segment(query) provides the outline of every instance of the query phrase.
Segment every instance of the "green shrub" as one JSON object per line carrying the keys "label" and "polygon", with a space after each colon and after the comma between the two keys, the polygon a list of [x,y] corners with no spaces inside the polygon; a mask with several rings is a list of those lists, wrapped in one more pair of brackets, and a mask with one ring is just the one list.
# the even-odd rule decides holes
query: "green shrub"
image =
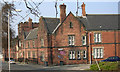
{"label": "green shrub", "polygon": [[96,64],[94,64],[90,66],[90,70],[99,70],[99,69]]}
{"label": "green shrub", "polygon": [[[118,62],[100,62],[99,65],[100,69],[103,70],[117,70],[118,68]],[[93,64],[90,66],[90,70],[99,70],[98,66],[96,65],[98,64]]]}

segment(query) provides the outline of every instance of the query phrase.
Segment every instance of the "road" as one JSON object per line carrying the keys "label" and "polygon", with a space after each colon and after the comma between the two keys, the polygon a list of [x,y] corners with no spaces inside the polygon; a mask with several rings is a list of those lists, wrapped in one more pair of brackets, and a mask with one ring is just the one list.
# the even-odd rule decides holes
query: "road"
{"label": "road", "polygon": [[[25,64],[18,63],[14,64],[11,64],[11,70],[84,70],[89,69],[90,65],[88,64],[82,64],[74,65],[70,65],[56,66],[44,66],[36,64]],[[8,64],[9,63],[5,62],[2,64],[2,69],[4,70],[8,70]]]}

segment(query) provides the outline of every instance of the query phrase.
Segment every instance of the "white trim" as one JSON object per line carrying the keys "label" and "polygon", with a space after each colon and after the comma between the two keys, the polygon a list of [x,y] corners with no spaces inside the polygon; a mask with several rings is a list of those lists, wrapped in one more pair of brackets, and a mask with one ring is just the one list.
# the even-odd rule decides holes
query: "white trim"
{"label": "white trim", "polygon": [[105,48],[103,47],[92,47],[95,48]]}
{"label": "white trim", "polygon": [[59,23],[52,33],[53,35],[55,32],[61,24],[62,23]]}

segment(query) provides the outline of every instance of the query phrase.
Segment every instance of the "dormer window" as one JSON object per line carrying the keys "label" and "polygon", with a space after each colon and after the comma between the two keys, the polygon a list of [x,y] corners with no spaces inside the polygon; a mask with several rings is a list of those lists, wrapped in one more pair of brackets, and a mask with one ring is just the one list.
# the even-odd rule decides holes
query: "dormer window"
{"label": "dormer window", "polygon": [[69,28],[73,28],[73,23],[71,21],[69,26],[71,27]]}

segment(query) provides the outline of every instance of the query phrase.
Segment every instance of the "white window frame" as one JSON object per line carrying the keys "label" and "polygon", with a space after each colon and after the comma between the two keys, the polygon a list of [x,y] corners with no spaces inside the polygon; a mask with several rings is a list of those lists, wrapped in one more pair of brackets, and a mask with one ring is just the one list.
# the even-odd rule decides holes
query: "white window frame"
{"label": "white window frame", "polygon": [[95,48],[93,49],[94,57],[95,58],[103,58],[103,48]]}
{"label": "white window frame", "polygon": [[76,57],[75,52],[76,51],[69,51],[69,59],[72,60],[76,58],[75,55]]}
{"label": "white window frame", "polygon": [[68,41],[69,45],[74,45],[75,43],[75,36],[73,35],[69,35],[68,38],[69,43]]}
{"label": "white window frame", "polygon": [[69,54],[69,59],[72,59],[72,51],[70,51]]}
{"label": "white window frame", "polygon": [[101,41],[101,33],[94,33],[94,42],[96,43],[100,43]]}
{"label": "white window frame", "polygon": [[83,52],[83,57],[84,59],[87,58],[87,53],[85,49]]}
{"label": "white window frame", "polygon": [[41,53],[42,58],[41,61],[45,61],[44,53]]}
{"label": "white window frame", "polygon": [[[86,36],[84,36],[86,35],[82,36],[82,45],[86,45]],[[84,38],[83,39],[83,37],[84,37]]]}
{"label": "white window frame", "polygon": [[77,59],[81,59],[81,51],[77,51]]}

